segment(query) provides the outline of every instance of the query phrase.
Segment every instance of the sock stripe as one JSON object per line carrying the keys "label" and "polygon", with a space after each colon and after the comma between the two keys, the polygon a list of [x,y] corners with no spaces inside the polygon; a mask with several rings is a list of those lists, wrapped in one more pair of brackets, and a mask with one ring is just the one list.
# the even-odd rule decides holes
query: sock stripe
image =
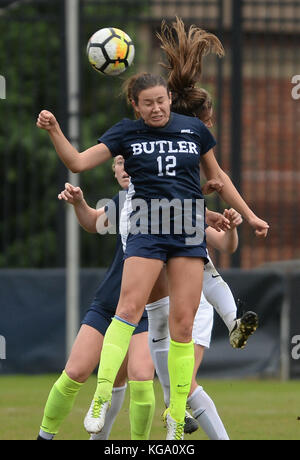
{"label": "sock stripe", "polygon": [[114,319],[119,320],[119,321],[128,325],[135,328],[139,325],[137,324],[131,323],[124,319],[116,315],[115,314]]}

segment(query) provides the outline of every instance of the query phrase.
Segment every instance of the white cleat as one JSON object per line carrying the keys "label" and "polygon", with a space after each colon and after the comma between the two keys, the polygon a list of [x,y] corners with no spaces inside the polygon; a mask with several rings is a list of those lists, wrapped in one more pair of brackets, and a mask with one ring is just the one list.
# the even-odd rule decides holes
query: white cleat
{"label": "white cleat", "polygon": [[110,406],[110,401],[104,401],[99,397],[93,400],[90,407],[88,412],[84,420],[84,426],[87,432],[91,434],[95,434],[100,432],[104,425],[105,421],[106,413]]}
{"label": "white cleat", "polygon": [[169,412],[169,408],[167,408],[164,413],[163,415],[163,419],[166,425],[167,429],[167,433],[166,440],[183,440],[184,438],[184,422],[180,423],[181,422],[178,422],[172,418]]}

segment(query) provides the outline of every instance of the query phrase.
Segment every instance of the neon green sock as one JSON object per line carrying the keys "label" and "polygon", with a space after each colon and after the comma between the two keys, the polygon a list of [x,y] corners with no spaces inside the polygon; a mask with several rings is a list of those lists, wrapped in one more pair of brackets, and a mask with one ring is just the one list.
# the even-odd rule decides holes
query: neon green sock
{"label": "neon green sock", "polygon": [[73,406],[76,397],[83,383],[79,383],[69,378],[64,370],[61,375],[52,388],[49,394],[44,411],[44,415],[42,421],[41,430],[53,434],[57,434],[60,426],[63,421],[70,412]]}
{"label": "neon green sock", "polygon": [[170,416],[178,422],[183,422],[185,417],[186,403],[187,397],[190,390],[191,383],[194,365],[194,348],[193,341],[186,343],[181,343],[170,340],[170,344],[168,358],[168,366],[170,381]]}
{"label": "neon green sock", "polygon": [[129,411],[131,431],[131,440],[147,440],[149,439],[155,407],[155,398],[153,386],[153,379],[148,381],[129,381],[130,389],[130,404]]}
{"label": "neon green sock", "polygon": [[111,400],[113,384],[119,369],[126,355],[132,334],[135,330],[135,326],[126,323],[114,317],[105,334],[103,344],[98,372],[97,386],[94,399],[101,397],[103,401]]}

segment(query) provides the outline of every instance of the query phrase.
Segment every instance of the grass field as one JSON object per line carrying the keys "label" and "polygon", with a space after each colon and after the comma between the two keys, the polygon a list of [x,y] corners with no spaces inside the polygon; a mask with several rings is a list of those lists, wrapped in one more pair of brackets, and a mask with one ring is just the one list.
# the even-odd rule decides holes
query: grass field
{"label": "grass field", "polygon": [[[202,380],[201,384],[214,401],[230,437],[233,440],[296,440],[300,438],[300,382],[296,381],[282,382],[274,380],[248,380],[238,381],[220,380],[216,381]],[[57,377],[56,375],[26,376],[0,376],[0,440],[30,440],[36,438],[41,420],[44,406],[50,389]],[[88,436],[83,427],[83,419],[88,408],[95,388],[96,377],[92,376],[79,393],[72,412],[64,422],[56,440],[86,440]],[[111,439],[118,440],[130,439],[128,414],[129,394],[128,389],[124,406],[116,421],[111,434]],[[151,435],[151,439],[165,439],[165,432],[161,420],[161,415],[164,406],[160,386],[156,380],[155,384],[156,402],[156,411]],[[204,440],[208,438],[200,429],[192,435],[186,435],[186,440]]]}

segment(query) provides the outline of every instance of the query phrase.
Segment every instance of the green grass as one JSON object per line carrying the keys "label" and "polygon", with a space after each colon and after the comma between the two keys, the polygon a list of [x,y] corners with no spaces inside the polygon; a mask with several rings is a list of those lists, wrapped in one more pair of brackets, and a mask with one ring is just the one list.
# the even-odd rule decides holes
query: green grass
{"label": "green grass", "polygon": [[[232,440],[295,440],[300,439],[300,394],[300,382],[296,381],[282,382],[274,380],[248,380],[238,381],[220,380],[216,381],[202,380],[201,384],[214,401],[229,435]],[[56,375],[26,376],[0,376],[0,440],[28,440],[36,438],[41,420],[44,406],[49,392],[57,377]],[[96,380],[94,374],[83,387],[78,396],[72,412],[62,424],[60,432],[55,439],[63,440],[83,440],[89,438],[83,427],[83,420],[95,388]],[[111,439],[120,440],[130,439],[128,411],[129,393],[127,389],[125,403],[114,425],[111,435]],[[156,411],[151,435],[151,439],[165,439],[165,433],[161,420],[161,414],[164,408],[161,388],[156,380],[155,384],[156,402]],[[186,440],[203,440],[207,439],[206,435],[199,429],[195,434],[186,436]]]}

